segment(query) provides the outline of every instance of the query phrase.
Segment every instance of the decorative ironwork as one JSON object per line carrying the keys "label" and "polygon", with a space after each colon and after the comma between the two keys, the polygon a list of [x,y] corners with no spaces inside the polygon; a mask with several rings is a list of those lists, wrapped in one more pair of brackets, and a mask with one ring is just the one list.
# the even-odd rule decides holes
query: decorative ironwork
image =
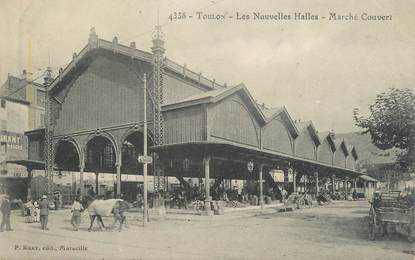
{"label": "decorative ironwork", "polygon": [[[164,102],[163,83],[164,65],[164,55],[165,51],[164,44],[164,36],[161,30],[161,26],[158,25],[153,35],[153,44],[152,48],[153,56],[153,83],[152,94],[154,102],[153,109],[153,127],[154,145],[162,145],[164,140],[163,132],[163,118],[161,108]],[[155,191],[158,191],[164,188],[164,172],[158,168],[154,163],[154,169],[153,173],[155,178],[154,185]]]}
{"label": "decorative ironwork", "polygon": [[48,66],[44,80],[45,90],[46,88],[45,95],[45,146],[44,150],[45,156],[44,154],[45,160],[45,176],[47,180],[46,183],[46,191],[49,197],[51,196],[52,181],[53,171],[54,165],[53,167],[54,162],[53,157],[54,159],[53,143],[52,138],[53,140],[53,118],[51,97],[49,91],[49,87],[53,81],[51,68]]}

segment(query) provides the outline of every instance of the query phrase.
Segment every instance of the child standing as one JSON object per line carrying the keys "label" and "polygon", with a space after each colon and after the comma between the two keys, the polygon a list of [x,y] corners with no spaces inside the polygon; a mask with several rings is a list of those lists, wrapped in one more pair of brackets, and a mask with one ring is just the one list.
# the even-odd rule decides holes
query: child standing
{"label": "child standing", "polygon": [[73,225],[74,229],[74,231],[78,231],[79,226],[81,221],[81,213],[84,209],[82,205],[80,204],[79,199],[80,198],[75,198],[74,202],[71,209],[72,214],[71,223]]}

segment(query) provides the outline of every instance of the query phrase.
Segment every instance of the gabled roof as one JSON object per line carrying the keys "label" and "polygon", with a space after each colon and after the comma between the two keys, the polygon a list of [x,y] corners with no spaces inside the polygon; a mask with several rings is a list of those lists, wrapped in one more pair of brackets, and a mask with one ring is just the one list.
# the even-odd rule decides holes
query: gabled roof
{"label": "gabled roof", "polygon": [[350,152],[356,161],[358,158],[358,156],[354,145],[349,144],[348,146],[347,144],[347,148],[349,152],[349,154]]}
{"label": "gabled roof", "polygon": [[245,85],[242,83],[238,85],[233,87],[232,87],[213,90],[191,96],[181,100],[163,105],[162,109],[165,111],[206,103],[214,103],[219,101],[233,94],[238,92],[245,96],[248,103],[253,109],[253,110],[263,124],[267,124],[280,114],[285,123],[294,139],[299,135],[299,132],[285,107],[271,108],[264,108],[258,105],[254,100]]}
{"label": "gabled roof", "polygon": [[266,108],[262,109],[264,116],[265,114],[266,119],[266,123],[267,123],[271,122],[274,118],[280,115],[281,115],[282,119],[286,122],[286,125],[291,134],[293,138],[295,138],[299,135],[299,131],[296,126],[294,122],[288,112],[284,105],[283,107],[273,108]]}
{"label": "gabled roof", "polygon": [[315,143],[316,147],[320,145],[321,143],[321,139],[320,139],[317,131],[312,122],[313,121],[305,121],[303,122],[296,122],[295,124],[299,132],[308,131],[312,138]]}
{"label": "gabled roof", "polygon": [[[98,49],[102,49],[126,56],[130,58],[148,62],[152,62],[153,57],[152,53],[140,50],[135,48],[135,43],[129,46],[123,45],[118,43],[118,40],[115,36],[112,42],[99,38],[92,27],[91,30],[88,43],[78,54],[74,53],[71,61],[54,80],[50,86],[50,90],[55,89],[61,80],[66,77],[69,72],[88,54],[92,51]],[[166,57],[164,61],[165,69],[174,73],[180,74],[185,78],[189,79],[208,89],[220,89],[225,87],[215,82],[215,80],[211,80],[201,75],[201,73],[196,73],[186,68],[186,66],[182,66]]]}
{"label": "gabled roof", "polygon": [[261,105],[259,106],[263,113],[266,118],[270,121],[274,117],[281,113],[284,108],[285,107],[266,108],[268,107],[262,106]]}
{"label": "gabled roof", "polygon": [[345,156],[348,156],[349,152],[348,150],[345,142],[344,139],[336,139],[335,142],[336,146],[336,150],[338,150],[340,148],[343,152]]}
{"label": "gabled roof", "polygon": [[163,104],[163,109],[166,110],[174,109],[178,107],[184,107],[196,102],[199,103],[213,102],[213,99],[217,100],[228,96],[240,90],[240,85],[232,87],[214,90],[209,91],[187,97],[181,100],[165,104]]}
{"label": "gabled roof", "polygon": [[345,140],[349,143],[353,144],[358,151],[359,161],[365,164],[391,164],[396,162],[397,155],[401,151],[397,148],[394,148],[386,150],[382,150],[378,148],[373,144],[369,133],[365,134],[361,134],[360,132],[352,132],[350,133],[336,134]]}
{"label": "gabled roof", "polygon": [[318,133],[320,138],[322,141],[327,140],[327,141],[329,144],[329,145],[333,152],[337,149],[336,148],[335,140],[332,135],[329,131],[325,131],[327,132],[320,132]]}
{"label": "gabled roof", "polygon": [[239,93],[246,99],[247,105],[251,107],[253,112],[259,121],[264,124],[266,123],[266,119],[262,111],[252,97],[245,85],[242,83],[233,87],[214,90],[191,96],[179,101],[163,105],[162,109],[165,111],[196,105],[207,103],[215,103],[225,98],[230,96],[235,93]]}

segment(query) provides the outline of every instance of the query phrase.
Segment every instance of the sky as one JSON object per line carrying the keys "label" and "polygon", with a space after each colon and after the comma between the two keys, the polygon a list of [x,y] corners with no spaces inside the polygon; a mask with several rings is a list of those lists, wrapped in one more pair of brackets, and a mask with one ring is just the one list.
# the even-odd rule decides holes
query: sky
{"label": "sky", "polygon": [[[339,133],[360,130],[354,125],[352,114],[354,108],[359,108],[364,114],[377,95],[391,87],[415,89],[415,0],[348,1],[338,0],[325,1],[313,0],[259,0],[255,1],[207,0],[177,1],[104,0],[0,0],[0,34],[0,81],[5,82],[8,73],[19,76],[23,68],[32,71],[34,79],[40,75],[49,64],[55,71],[69,63],[73,52],[78,52],[86,45],[90,28],[94,26],[99,37],[110,41],[116,35],[120,43],[128,45],[130,41],[135,41],[138,49],[150,51],[152,33],[156,24],[161,24],[165,36],[167,57],[220,83],[226,82],[228,86],[244,83],[254,98],[270,107],[285,106],[293,118],[304,121],[312,120],[318,131],[334,130]],[[284,13],[293,16],[295,12],[318,14],[319,20],[235,20],[236,12],[252,16],[253,12],[271,14]],[[339,14],[357,14],[359,20],[338,21],[328,20],[330,11]],[[372,15],[392,15],[392,21],[361,21],[362,12]],[[197,19],[197,13],[227,16],[225,20],[209,20]],[[169,20],[169,15],[185,11],[186,19]]]}

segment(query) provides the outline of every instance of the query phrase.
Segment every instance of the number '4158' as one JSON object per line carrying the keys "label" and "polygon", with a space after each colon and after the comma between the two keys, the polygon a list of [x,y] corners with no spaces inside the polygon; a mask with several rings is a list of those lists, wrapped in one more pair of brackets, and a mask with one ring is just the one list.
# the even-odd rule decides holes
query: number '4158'
{"label": "number '4158'", "polygon": [[186,19],[186,13],[184,12],[174,12],[173,14],[172,12],[169,16],[169,20],[171,21],[175,20]]}

